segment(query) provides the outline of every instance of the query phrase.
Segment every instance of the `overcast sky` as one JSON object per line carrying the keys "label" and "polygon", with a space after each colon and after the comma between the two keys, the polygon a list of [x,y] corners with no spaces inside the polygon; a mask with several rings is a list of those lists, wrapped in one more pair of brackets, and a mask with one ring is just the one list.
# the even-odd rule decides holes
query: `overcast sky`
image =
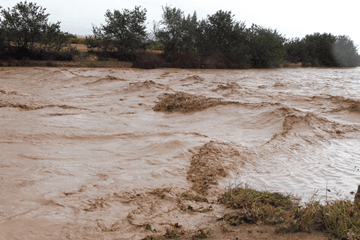
{"label": "overcast sky", "polygon": [[[52,0],[34,0],[29,2],[34,2],[47,9],[46,12],[50,14],[50,22],[61,21],[61,28],[63,31],[79,35],[87,35],[92,34],[91,28],[92,23],[98,26],[106,21],[104,15],[107,9],[113,10],[115,9],[120,10],[124,8],[133,10],[135,6],[141,6],[147,9],[147,17],[148,29],[152,31],[153,21],[161,21],[162,10],[162,6],[168,5],[179,8],[186,14],[191,14],[196,11],[199,19],[203,19],[219,10],[230,11],[234,14],[236,20],[245,22],[248,27],[253,23],[266,27],[276,29],[287,38],[300,37],[316,32],[325,33],[331,33],[334,35],[348,35],[356,44],[360,46],[360,4],[359,0],[344,0],[340,1],[318,0],[301,0],[297,1],[281,0],[222,0],[218,1],[212,0],[180,0],[182,1],[171,0],[63,0],[58,1]],[[1,0],[0,5],[4,7],[12,7],[21,1],[15,0]]]}

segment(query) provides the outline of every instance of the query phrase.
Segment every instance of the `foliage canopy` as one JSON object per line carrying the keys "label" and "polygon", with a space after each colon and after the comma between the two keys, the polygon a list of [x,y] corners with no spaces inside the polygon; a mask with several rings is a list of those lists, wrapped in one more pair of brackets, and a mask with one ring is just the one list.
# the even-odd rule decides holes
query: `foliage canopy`
{"label": "foliage canopy", "polygon": [[123,9],[122,11],[116,10],[113,11],[107,10],[105,14],[106,25],[101,24],[99,28],[93,25],[93,40],[89,40],[86,42],[89,49],[97,47],[103,51],[108,52],[117,52],[119,56],[128,57],[134,55],[135,51],[140,48],[143,48],[144,42],[147,36],[145,23],[146,19],[146,9],[142,9],[140,6],[136,6],[134,10]]}
{"label": "foliage canopy", "polygon": [[60,30],[60,22],[54,23],[48,23],[49,14],[45,12],[46,8],[43,8],[35,3],[25,1],[17,3],[12,9],[1,9],[0,14],[1,15],[0,22],[1,35],[3,47],[9,48],[14,47],[26,55],[30,50],[43,51],[58,51],[66,45],[66,37]]}
{"label": "foliage canopy", "polygon": [[214,15],[208,15],[207,19],[201,21],[199,25],[199,36],[197,48],[202,56],[207,58],[208,61],[217,58],[222,57],[225,65],[229,68],[238,67],[243,67],[249,64],[248,51],[248,47],[246,41],[246,26],[244,22],[239,22],[234,19],[234,15],[229,11],[218,10]]}
{"label": "foliage canopy", "polygon": [[[273,68],[285,63],[296,63],[301,62],[303,66],[348,67],[360,66],[360,56],[358,52],[358,48],[348,36],[341,35],[335,36],[329,33],[313,33],[301,38],[287,39],[275,30],[256,25],[247,28],[244,22],[237,21],[231,11],[220,10],[204,19],[198,20],[196,12],[187,15],[179,8],[168,6],[163,7],[162,20],[154,23],[153,34],[146,33],[146,9],[138,5],[132,10],[127,9],[106,11],[105,16],[106,23],[99,26],[92,25],[93,35],[86,37],[85,41],[79,41],[75,35],[60,32],[60,22],[54,23],[48,23],[49,14],[40,6],[35,3],[25,1],[17,3],[14,7],[5,9],[0,6],[0,58],[35,59],[40,60],[45,59],[72,60],[72,54],[69,50],[65,55],[63,48],[70,43],[85,43],[90,51],[97,49],[96,54],[104,59],[110,57],[133,62],[137,66],[144,64],[148,67],[160,66],[165,67],[206,68]],[[160,54],[154,50],[159,50],[165,53]]]}
{"label": "foliage canopy", "polygon": [[286,51],[284,47],[285,38],[275,30],[270,29],[266,28],[253,24],[249,30],[248,28],[248,38],[249,44],[248,42],[250,58],[253,64],[253,67],[258,68],[270,68],[274,67],[283,61]]}
{"label": "foliage canopy", "polygon": [[359,62],[360,57],[357,53],[357,47],[351,39],[347,36],[343,35],[338,35],[332,49],[332,53],[337,63],[340,67],[355,67],[359,65],[360,61]]}
{"label": "foliage canopy", "polygon": [[167,53],[171,53],[185,51],[194,51],[194,49],[196,38],[196,31],[198,24],[196,12],[191,15],[185,16],[183,11],[177,8],[172,8],[169,6],[165,6],[163,9],[162,20],[154,24],[154,35],[158,40],[164,44],[164,51]]}
{"label": "foliage canopy", "polygon": [[359,65],[359,56],[357,51],[357,47],[349,37],[343,35],[335,36],[329,33],[313,33],[315,34],[306,35],[303,39],[296,38],[289,40],[284,44],[287,52],[286,59],[291,62],[301,62],[306,63],[311,66],[342,67],[355,67]]}

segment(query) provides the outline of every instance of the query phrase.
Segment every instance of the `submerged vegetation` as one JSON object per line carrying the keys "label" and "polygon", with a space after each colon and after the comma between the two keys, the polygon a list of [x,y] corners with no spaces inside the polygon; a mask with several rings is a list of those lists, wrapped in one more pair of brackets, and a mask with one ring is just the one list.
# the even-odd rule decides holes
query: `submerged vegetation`
{"label": "submerged vegetation", "polygon": [[48,23],[49,13],[44,13],[46,9],[26,1],[17,4],[11,9],[0,9],[0,60],[49,60],[72,61],[79,53],[74,46],[70,48],[70,44],[85,44],[89,52],[101,59],[106,60],[113,59],[132,62],[134,67],[145,68],[168,67],[191,68],[271,68],[289,65],[289,63],[299,63],[303,66],[324,67],[355,67],[360,65],[360,58],[357,47],[348,36],[335,36],[329,33],[313,33],[301,38],[287,39],[276,30],[254,24],[247,29],[245,22],[237,21],[231,12],[220,10],[204,19],[199,20],[196,13],[186,15],[178,8],[167,6],[163,7],[162,21],[154,22],[153,32],[146,32],[146,9],[138,6],[131,10],[125,9],[112,11],[108,10],[105,14],[106,24],[98,26],[93,25],[93,34],[82,39],[72,34],[60,32],[60,22],[54,23]]}

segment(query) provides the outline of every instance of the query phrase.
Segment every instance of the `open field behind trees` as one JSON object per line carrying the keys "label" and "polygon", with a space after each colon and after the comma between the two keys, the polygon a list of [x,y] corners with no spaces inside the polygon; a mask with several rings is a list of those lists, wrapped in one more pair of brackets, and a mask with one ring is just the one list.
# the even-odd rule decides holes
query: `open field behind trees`
{"label": "open field behind trees", "polygon": [[313,33],[301,38],[287,39],[275,29],[267,28],[254,24],[247,29],[244,22],[238,21],[231,12],[220,10],[204,19],[198,19],[196,13],[186,15],[181,9],[163,6],[162,20],[154,24],[153,32],[147,32],[145,27],[146,15],[146,9],[137,5],[133,10],[124,9],[112,11],[108,10],[105,14],[106,25],[93,26],[93,34],[84,38],[78,38],[75,34],[63,33],[60,29],[60,22],[54,23],[49,23],[48,18],[50,14],[45,12],[46,9],[34,3],[25,1],[19,3],[12,8],[0,9],[0,65],[12,65],[7,63],[12,60],[69,61],[75,61],[81,59],[81,52],[90,52],[95,55],[98,61],[124,61],[133,63],[133,67],[146,68],[154,68],[161,67],[226,69],[286,67],[294,63],[300,63],[304,66],[323,67],[354,67],[360,65],[360,58],[357,48],[349,36],[335,36],[330,33]]}

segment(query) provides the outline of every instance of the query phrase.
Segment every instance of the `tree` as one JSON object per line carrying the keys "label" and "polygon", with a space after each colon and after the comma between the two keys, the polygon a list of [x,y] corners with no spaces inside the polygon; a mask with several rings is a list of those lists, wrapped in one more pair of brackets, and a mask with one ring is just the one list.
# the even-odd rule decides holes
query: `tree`
{"label": "tree", "polygon": [[274,67],[282,61],[286,53],[286,50],[284,46],[285,38],[275,30],[269,29],[271,28],[266,28],[253,24],[249,30],[248,28],[248,35],[249,53],[251,56],[251,60],[253,64],[253,67],[258,68],[270,68]]}
{"label": "tree", "polygon": [[357,47],[354,43],[349,37],[344,35],[336,36],[336,40],[334,45],[333,46],[332,53],[338,65],[338,66],[345,67],[354,67],[358,66],[359,62],[359,56],[357,52]]}
{"label": "tree", "polygon": [[191,15],[185,16],[183,11],[177,8],[171,8],[170,6],[166,6],[161,9],[163,9],[162,20],[159,22],[154,24],[154,34],[156,39],[163,43],[165,53],[175,52],[190,51],[194,51],[194,47],[196,39],[196,30],[198,25],[196,12],[195,11],[191,17]]}
{"label": "tree", "polygon": [[[4,57],[2,56],[4,52],[5,40],[4,28],[3,30],[1,23],[0,26],[0,58]],[[2,22],[1,15],[0,16],[0,23]],[[0,6],[0,11],[1,13],[2,6]]]}
{"label": "tree", "polygon": [[336,41],[336,37],[329,33],[325,33],[321,34],[319,33],[315,33],[310,35],[306,35],[303,40],[305,45],[307,57],[306,58],[306,62],[310,62],[313,66],[317,66],[317,65],[329,67],[334,67],[338,66],[336,60],[332,54],[332,50]]}
{"label": "tree", "polygon": [[[93,26],[93,38],[98,42],[100,47],[102,51],[109,52],[114,51],[118,53],[120,57],[128,57],[134,55],[136,49],[142,48],[147,35],[145,23],[146,19],[146,9],[143,9],[139,6],[135,6],[135,9],[131,11],[127,9],[123,9],[122,11],[116,10],[115,9],[112,13],[109,9],[105,14],[106,20],[106,25],[101,24],[100,27]],[[94,43],[94,41],[89,41],[89,43]]]}
{"label": "tree", "polygon": [[4,48],[5,44],[5,40],[3,32],[3,31],[0,27],[0,50],[2,50]]}
{"label": "tree", "polygon": [[306,58],[307,58],[305,45],[304,41],[299,38],[294,38],[289,40],[284,44],[286,49],[286,54],[285,59],[290,62],[295,63],[302,62],[306,62]]}
{"label": "tree", "polygon": [[39,6],[35,3],[25,1],[18,3],[11,9],[1,9],[0,14],[3,18],[0,18],[0,27],[4,41],[4,44],[8,47],[13,46],[18,49],[20,49],[20,52],[25,55],[28,54],[29,50],[42,51],[60,50],[62,48],[66,45],[66,37],[60,30],[60,22],[54,23],[48,23],[49,14],[44,13],[46,9]]}
{"label": "tree", "polygon": [[211,55],[225,58],[224,60],[227,67],[244,66],[248,64],[248,59],[246,41],[246,27],[244,22],[239,22],[234,20],[234,15],[231,14],[231,11],[224,11],[220,10],[212,15],[208,15],[207,19],[201,21],[198,30],[198,35],[197,48],[201,55],[204,57]]}

